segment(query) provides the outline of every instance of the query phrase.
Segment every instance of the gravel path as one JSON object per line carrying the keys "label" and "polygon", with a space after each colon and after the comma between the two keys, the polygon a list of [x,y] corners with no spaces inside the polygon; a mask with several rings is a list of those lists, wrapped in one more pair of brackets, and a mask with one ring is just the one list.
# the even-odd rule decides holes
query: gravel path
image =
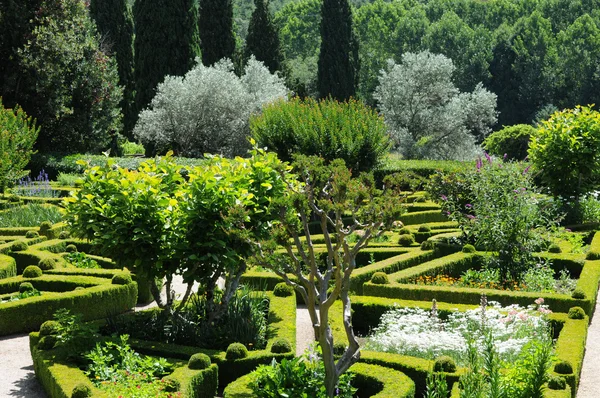
{"label": "gravel path", "polygon": [[35,377],[32,361],[29,348],[29,339],[28,334],[20,334],[0,338],[0,397],[5,398],[13,397],[16,398],[46,398],[46,395]]}
{"label": "gravel path", "polygon": [[305,350],[307,350],[312,342],[314,341],[314,332],[312,324],[308,310],[305,304],[301,304],[303,305],[298,304],[297,308],[296,317],[296,355],[299,356],[303,354]]}
{"label": "gravel path", "polygon": [[583,365],[580,382],[577,393],[577,398],[596,398],[600,397],[600,381],[597,376],[600,376],[600,302],[597,300],[600,299],[600,290],[599,290],[594,313],[588,332],[585,355]]}

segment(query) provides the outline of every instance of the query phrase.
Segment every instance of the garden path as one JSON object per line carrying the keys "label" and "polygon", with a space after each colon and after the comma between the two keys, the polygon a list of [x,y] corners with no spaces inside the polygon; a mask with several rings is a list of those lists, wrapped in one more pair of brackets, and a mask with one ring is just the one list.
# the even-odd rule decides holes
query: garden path
{"label": "garden path", "polygon": [[600,397],[600,380],[597,378],[600,374],[600,301],[600,289],[597,298],[595,311],[588,332],[585,355],[583,365],[579,387],[577,393],[577,398],[596,398]]}
{"label": "garden path", "polygon": [[306,305],[302,304],[298,304],[297,308],[296,317],[296,355],[299,356],[303,354],[305,350],[307,350],[312,342],[314,342],[314,332],[312,324],[308,310]]}

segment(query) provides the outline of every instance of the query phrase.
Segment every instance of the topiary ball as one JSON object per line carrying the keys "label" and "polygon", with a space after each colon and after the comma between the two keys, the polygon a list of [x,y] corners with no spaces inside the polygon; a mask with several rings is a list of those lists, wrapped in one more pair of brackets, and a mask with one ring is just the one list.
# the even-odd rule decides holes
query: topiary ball
{"label": "topiary ball", "polygon": [[60,328],[60,323],[57,321],[52,320],[48,320],[43,323],[40,327],[39,333],[41,336],[45,336],[58,334],[58,332]]}
{"label": "topiary ball", "polygon": [[552,374],[549,378],[548,383],[548,388],[554,390],[562,390],[566,389],[566,381],[564,377],[553,375]]}
{"label": "topiary ball", "polygon": [[347,345],[341,342],[335,342],[334,345],[333,349],[334,355],[340,356],[343,355],[347,348]]}
{"label": "topiary ball", "polygon": [[29,239],[31,239],[39,237],[39,233],[36,231],[27,231],[25,237]]}
{"label": "topiary ball", "polygon": [[434,363],[434,367],[433,368],[434,372],[439,372],[454,373],[456,370],[456,364],[454,360],[450,357],[448,356],[441,356],[437,358],[436,358]]}
{"label": "topiary ball", "polygon": [[74,388],[71,394],[71,398],[87,398],[92,396],[92,391],[90,387],[86,384],[82,383],[78,383]]}
{"label": "topiary ball", "polygon": [[467,244],[463,246],[462,251],[464,253],[472,253],[476,252],[476,250],[474,246],[470,244]]}
{"label": "topiary ball", "polygon": [[27,250],[28,246],[25,242],[21,241],[15,241],[17,242],[13,242],[9,249],[13,252],[18,252]]}
{"label": "topiary ball", "polygon": [[51,270],[56,268],[56,259],[54,258],[46,257],[48,258],[43,258],[39,260],[38,265],[39,268],[43,270]]}
{"label": "topiary ball", "polygon": [[25,268],[22,275],[25,278],[36,278],[42,276],[43,272],[42,271],[38,266],[30,265]]}
{"label": "topiary ball", "polygon": [[133,282],[130,274],[125,272],[121,272],[123,273],[118,273],[113,276],[112,279],[112,284],[122,285],[126,285],[131,283]]}
{"label": "topiary ball", "polygon": [[371,281],[372,283],[381,285],[384,284],[389,284],[389,279],[387,274],[383,272],[376,272],[371,276]]}
{"label": "topiary ball", "polygon": [[242,344],[240,343],[233,343],[228,346],[228,347],[226,351],[226,359],[229,360],[235,360],[245,358],[248,356],[248,351],[246,347]]}
{"label": "topiary ball", "polygon": [[68,239],[70,236],[69,232],[67,231],[61,231],[59,234],[59,239],[64,240],[64,239]]}
{"label": "topiary ball", "polygon": [[45,335],[47,336],[42,336],[39,341],[37,347],[42,350],[49,350],[53,349],[56,344],[58,338],[54,335]]}
{"label": "topiary ball", "polygon": [[418,232],[425,233],[427,232],[431,232],[431,228],[427,225],[421,225],[418,230]]}
{"label": "topiary ball", "polygon": [[577,299],[584,299],[586,298],[586,294],[585,293],[582,289],[578,288],[576,288],[572,293],[572,298]]}
{"label": "topiary ball", "polygon": [[71,252],[76,252],[78,251],[77,247],[73,244],[70,244],[66,246],[65,251],[70,253]]}
{"label": "topiary ball", "polygon": [[201,353],[197,353],[193,355],[189,358],[188,364],[188,368],[196,370],[201,370],[210,367],[211,363],[211,361],[208,355]]}
{"label": "topiary ball", "polygon": [[35,290],[34,289],[33,285],[29,282],[24,282],[19,285],[19,292],[22,293],[23,293]]}
{"label": "topiary ball", "polygon": [[568,314],[568,318],[571,319],[584,319],[585,317],[585,312],[581,307],[577,306],[578,307],[573,307],[569,309]]}
{"label": "topiary ball", "polygon": [[276,284],[273,290],[273,294],[278,297],[288,297],[293,295],[295,291],[293,287],[284,282],[283,282]]}
{"label": "topiary ball", "polygon": [[554,371],[559,374],[565,374],[565,375],[574,373],[573,372],[573,368],[570,362],[568,361],[564,361],[564,360],[556,363],[554,367]]}
{"label": "topiary ball", "polygon": [[404,235],[411,234],[411,231],[406,227],[401,227],[403,228],[399,229],[398,234],[400,235]]}
{"label": "topiary ball", "polygon": [[428,240],[421,242],[421,250],[427,251],[428,250],[434,250],[435,248],[435,243],[432,241]]}
{"label": "topiary ball", "polygon": [[561,253],[562,251],[559,245],[555,244],[549,245],[548,252],[553,253]]}
{"label": "topiary ball", "polygon": [[284,338],[280,338],[275,341],[271,347],[271,352],[274,353],[287,353],[292,351],[292,347],[290,342],[286,339]]}
{"label": "topiary ball", "polygon": [[45,221],[41,223],[39,229],[39,234],[42,235],[46,235],[48,231],[52,228],[52,223],[49,221]]}
{"label": "topiary ball", "polygon": [[401,234],[398,239],[398,243],[400,246],[407,247],[412,245],[416,242],[415,241],[414,235],[410,234]]}

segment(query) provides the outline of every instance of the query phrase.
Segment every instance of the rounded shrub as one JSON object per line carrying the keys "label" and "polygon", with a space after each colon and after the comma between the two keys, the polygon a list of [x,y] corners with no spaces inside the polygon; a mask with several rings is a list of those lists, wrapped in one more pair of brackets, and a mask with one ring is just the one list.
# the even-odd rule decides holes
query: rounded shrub
{"label": "rounded shrub", "polygon": [[418,230],[418,232],[424,233],[431,232],[431,228],[427,225],[421,225]]}
{"label": "rounded shrub", "polygon": [[287,353],[292,351],[292,346],[290,342],[286,339],[284,338],[280,338],[275,341],[271,347],[271,352],[274,353]]}
{"label": "rounded shrub", "polygon": [[525,124],[518,124],[511,126],[507,126],[502,129],[491,134],[484,140],[483,144],[485,149],[491,154],[502,157],[506,154],[506,159],[520,161],[526,159],[530,138],[535,129],[533,126]]}
{"label": "rounded shrub", "polygon": [[30,265],[25,268],[22,275],[25,278],[36,278],[42,276],[43,272],[42,271],[38,266]]}
{"label": "rounded shrub", "polygon": [[25,242],[21,241],[15,241],[17,242],[13,242],[9,249],[13,252],[18,252],[27,250],[28,246]]}
{"label": "rounded shrub", "polygon": [[559,245],[555,244],[549,245],[548,252],[553,253],[561,253],[562,251]]}
{"label": "rounded shrub", "polygon": [[434,250],[435,248],[435,243],[432,241],[428,240],[421,242],[421,250]]}
{"label": "rounded shrub", "polygon": [[25,237],[29,239],[31,239],[39,237],[39,233],[36,231],[27,231]]}
{"label": "rounded shrub", "polygon": [[69,244],[68,246],[67,244],[65,251],[70,253],[71,252],[76,252],[78,251],[76,246],[73,244]]}
{"label": "rounded shrub", "polygon": [[208,368],[211,364],[211,361],[208,355],[201,353],[197,353],[193,355],[189,358],[188,364],[188,368],[196,370],[200,370]]}
{"label": "rounded shrub", "polygon": [[415,239],[414,235],[410,234],[401,234],[398,239],[398,243],[400,246],[407,247],[412,245],[415,243]]}
{"label": "rounded shrub", "polygon": [[441,356],[437,358],[436,358],[434,363],[434,367],[433,368],[434,372],[439,372],[454,373],[456,370],[456,364],[454,360],[450,357],[448,356]]}
{"label": "rounded shrub", "polygon": [[68,231],[61,231],[59,234],[59,239],[63,239],[61,240],[67,239],[71,236],[70,235]]}
{"label": "rounded shrub", "polygon": [[47,335],[41,337],[38,343],[38,348],[42,350],[49,350],[53,349],[56,344],[58,338],[54,335]]}
{"label": "rounded shrub", "polygon": [[347,345],[343,343],[338,341],[339,342],[335,342],[334,345],[333,349],[334,355],[340,356],[344,354],[345,350],[347,349]]}
{"label": "rounded shrub", "polygon": [[476,250],[474,246],[470,244],[467,244],[463,246],[462,251],[464,253],[472,253],[476,252]]}
{"label": "rounded shrub", "polygon": [[45,221],[41,223],[39,229],[39,234],[42,235],[46,235],[50,229],[51,229],[53,224],[49,221]]}
{"label": "rounded shrub", "polygon": [[273,294],[278,297],[288,297],[293,295],[294,293],[294,288],[286,283],[285,282],[281,282],[281,283],[276,284],[273,291]]}
{"label": "rounded shrub", "polygon": [[573,369],[572,364],[568,361],[563,360],[556,363],[554,367],[554,371],[559,374],[563,374],[567,375],[573,373]]}
{"label": "rounded shrub", "polygon": [[577,306],[569,309],[568,314],[568,318],[573,319],[584,319],[585,317],[585,312],[582,307]]}
{"label": "rounded shrub", "polygon": [[29,282],[24,282],[19,285],[19,292],[22,293],[33,291],[34,289],[33,285]]}
{"label": "rounded shrub", "polygon": [[46,321],[40,326],[39,333],[41,336],[45,336],[58,334],[59,329],[61,324],[57,321],[51,320],[47,320],[49,321]]}
{"label": "rounded shrub", "polygon": [[54,258],[46,257],[48,258],[43,258],[39,260],[38,265],[39,268],[43,270],[51,270],[56,268],[57,260]]}
{"label": "rounded shrub", "polygon": [[572,293],[572,298],[577,299],[586,299],[586,295],[584,291],[582,289],[578,288],[576,288]]}
{"label": "rounded shrub", "polygon": [[247,349],[243,344],[239,343],[233,343],[228,346],[228,347],[226,351],[226,359],[229,360],[234,360],[246,358],[248,355],[248,351]]}
{"label": "rounded shrub", "polygon": [[398,230],[398,234],[401,235],[411,234],[411,230],[406,227],[403,227]]}
{"label": "rounded shrub", "polygon": [[566,381],[564,377],[553,375],[552,374],[549,378],[548,383],[548,388],[552,390],[562,390],[566,389]]}
{"label": "rounded shrub", "polygon": [[383,272],[376,272],[371,276],[371,281],[372,283],[381,285],[384,284],[389,284],[389,279],[387,274]]}
{"label": "rounded shrub", "polygon": [[74,388],[71,394],[71,398],[87,398],[92,396],[92,391],[90,387],[86,384],[82,383],[78,383]]}
{"label": "rounded shrub", "polygon": [[130,274],[125,272],[121,272],[123,273],[118,273],[113,276],[112,279],[112,284],[123,285],[129,284],[133,282]]}

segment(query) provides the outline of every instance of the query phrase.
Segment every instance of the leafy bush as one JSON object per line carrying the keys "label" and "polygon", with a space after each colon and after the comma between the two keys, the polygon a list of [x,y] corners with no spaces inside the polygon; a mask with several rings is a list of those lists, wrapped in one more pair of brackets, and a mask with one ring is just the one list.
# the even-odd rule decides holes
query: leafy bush
{"label": "leafy bush", "polygon": [[561,253],[562,251],[562,250],[559,245],[555,244],[551,244],[548,248],[548,252],[553,253]]}
{"label": "leafy bush", "polygon": [[[69,244],[68,246],[67,244],[65,251],[68,253],[73,253],[77,252],[77,247],[73,244]],[[67,256],[67,259],[69,262],[68,258]]]}
{"label": "leafy bush", "polygon": [[198,370],[206,369],[207,368],[211,365],[211,361],[208,355],[201,353],[197,353],[193,355],[189,358],[188,364],[188,368]]}
{"label": "leafy bush", "polygon": [[30,265],[32,266],[28,266],[24,269],[22,277],[27,278],[36,278],[41,276],[42,274],[42,270],[37,266]]}
{"label": "leafy bush", "polygon": [[476,252],[476,248],[472,245],[471,244],[467,244],[463,246],[462,251],[462,252],[467,253],[472,253]]}
{"label": "leafy bush", "polygon": [[58,334],[60,328],[60,324],[58,321],[54,320],[48,320],[41,325],[39,330],[40,336],[54,335]]}
{"label": "leafy bush", "polygon": [[585,317],[585,311],[580,307],[573,307],[569,309],[568,314],[569,319],[584,319]]}
{"label": "leafy bush", "polygon": [[73,389],[71,396],[71,398],[88,398],[92,396],[92,391],[90,387],[86,384],[81,383],[76,385]]}
{"label": "leafy bush", "polygon": [[[98,262],[89,257],[83,252],[78,252],[75,245],[68,245],[65,250],[69,253],[64,257],[68,262],[78,268],[89,269],[97,269],[101,268]],[[113,282],[114,284],[114,277]]]}
{"label": "leafy bush", "polygon": [[57,263],[55,258],[51,257],[46,257],[41,259],[40,259],[38,263],[38,267],[44,271],[47,270],[51,270],[56,268]]}
{"label": "leafy bush", "polygon": [[286,96],[287,90],[280,78],[271,74],[263,64],[251,57],[241,77],[236,76],[231,61],[221,61],[210,67],[206,67],[200,62],[183,77],[169,76],[158,87],[150,108],[141,112],[134,133],[145,145],[151,143],[160,152],[166,152],[169,148],[184,156],[199,157],[206,153],[233,155],[244,154],[248,146],[246,139],[250,114],[260,111],[263,104]]}
{"label": "leafy bush", "polygon": [[287,339],[283,338],[279,338],[273,342],[273,344],[271,347],[271,352],[274,353],[287,353],[292,351],[292,346],[290,342]]}
{"label": "leafy bush", "polygon": [[42,350],[50,350],[54,348],[58,340],[56,335],[49,335],[45,336],[42,336],[39,341],[38,344],[38,348]]}
{"label": "leafy bush", "polygon": [[375,284],[389,284],[389,279],[386,273],[382,272],[376,272],[372,275],[371,279],[371,282]]}
{"label": "leafy bush", "polygon": [[489,153],[499,157],[502,157],[506,160],[515,160],[519,161],[523,160],[527,157],[530,137],[534,134],[535,128],[530,125],[524,124],[517,124],[519,125],[507,126],[500,130],[492,133],[483,142],[484,147]]}
{"label": "leafy bush", "polygon": [[421,250],[434,250],[435,248],[435,242],[428,240],[421,242]]}
{"label": "leafy bush", "polygon": [[401,234],[403,235],[399,235],[398,242],[399,245],[402,246],[407,247],[412,245],[415,243],[415,239],[414,235],[410,234]]}
{"label": "leafy bush", "polygon": [[112,284],[124,285],[129,284],[133,282],[131,276],[131,274],[127,273],[116,273],[112,278]]}
{"label": "leafy bush", "polygon": [[47,220],[40,223],[39,231],[40,235],[46,235],[48,231],[52,228],[52,222],[48,220]]}
{"label": "leafy bush", "polygon": [[274,286],[273,293],[274,295],[280,297],[285,297],[292,296],[295,292],[293,286],[291,286],[284,282],[281,282]]}
{"label": "leafy bush", "polygon": [[563,360],[558,362],[554,365],[554,371],[559,374],[563,374],[567,375],[573,373],[573,369],[572,364],[568,361]]}
{"label": "leafy bush", "polygon": [[566,389],[566,381],[564,377],[560,376],[553,376],[555,375],[551,376],[550,377],[548,381],[548,388],[552,390],[562,390]]}
{"label": "leafy bush", "polygon": [[36,231],[27,231],[25,236],[27,239],[31,239],[39,237],[39,233]]}
{"label": "leafy bush", "polygon": [[232,343],[227,347],[226,354],[226,359],[229,360],[234,360],[246,358],[248,355],[248,351],[246,347],[242,344],[240,343]]}
{"label": "leafy bush", "polygon": [[418,232],[427,233],[425,232],[430,232],[431,230],[431,228],[427,225],[422,225],[420,226],[419,227]]}
{"label": "leafy bush", "polygon": [[456,364],[454,360],[450,357],[448,356],[442,356],[435,359],[434,364],[433,371],[436,372],[441,372],[452,373],[456,371]]}
{"label": "leafy bush", "polygon": [[13,253],[14,252],[24,251],[28,249],[28,244],[22,241],[16,241],[11,244],[10,249]]}
{"label": "leafy bush", "polygon": [[372,110],[360,102],[352,100],[342,103],[330,99],[318,101],[310,98],[302,99],[296,97],[287,102],[282,100],[264,107],[262,113],[251,117],[250,126],[253,138],[261,145],[277,153],[279,158],[285,161],[292,161],[293,154],[316,155],[328,161],[338,158],[344,159],[347,167],[355,173],[372,170],[382,164],[389,149],[389,139],[384,121]]}
{"label": "leafy bush", "polygon": [[19,292],[22,293],[33,291],[34,289],[33,285],[29,282],[24,282],[19,285]]}
{"label": "leafy bush", "polygon": [[4,192],[6,188],[19,179],[28,174],[28,172],[23,170],[27,164],[33,151],[32,149],[38,135],[39,129],[35,126],[35,122],[18,106],[14,109],[5,109],[2,103],[2,99],[0,96],[0,149],[0,190],[0,194]]}
{"label": "leafy bush", "polygon": [[571,296],[576,299],[584,299],[586,298],[586,294],[585,293],[582,289],[578,288],[576,288],[572,293],[572,295]]}

